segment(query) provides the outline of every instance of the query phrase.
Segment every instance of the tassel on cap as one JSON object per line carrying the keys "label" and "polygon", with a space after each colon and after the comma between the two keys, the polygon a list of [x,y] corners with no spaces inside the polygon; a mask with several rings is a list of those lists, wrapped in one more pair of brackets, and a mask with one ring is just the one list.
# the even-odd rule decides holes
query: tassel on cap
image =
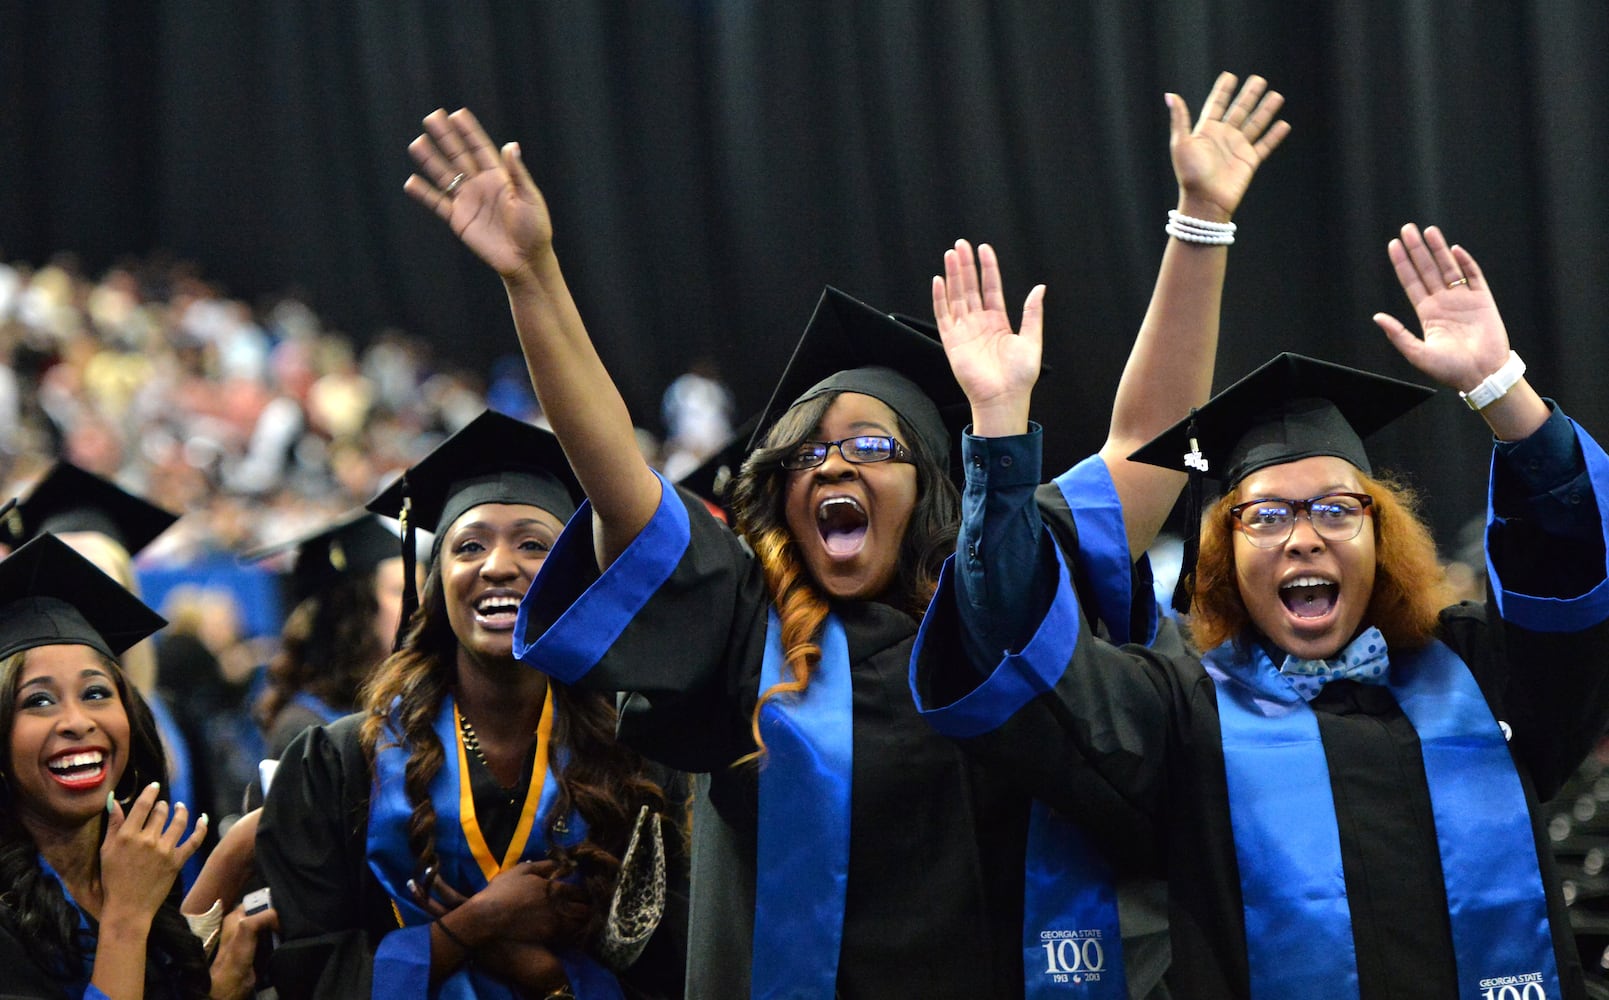
{"label": "tassel on cap", "polygon": [[411,515],[412,499],[406,474],[402,478],[403,500],[399,515],[399,523],[401,531],[404,580],[400,616],[393,644],[393,652],[400,650],[410,622],[419,605],[417,589],[415,529]]}
{"label": "tassel on cap", "polygon": [[1196,435],[1195,418],[1196,408],[1192,408],[1187,431],[1191,451],[1182,458],[1188,471],[1183,549],[1179,573],[1172,599],[1173,610],[1182,615],[1188,613],[1194,589],[1195,569],[1199,551],[1200,526],[1205,486],[1204,478],[1209,469],[1209,462],[1201,453]]}

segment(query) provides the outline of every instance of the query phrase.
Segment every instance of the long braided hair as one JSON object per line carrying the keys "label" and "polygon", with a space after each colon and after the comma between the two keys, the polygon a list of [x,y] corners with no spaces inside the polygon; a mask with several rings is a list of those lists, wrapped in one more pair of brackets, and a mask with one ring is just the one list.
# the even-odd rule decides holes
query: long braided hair
{"label": "long braided hair", "polygon": [[[839,393],[832,393],[798,403],[783,414],[744,463],[731,491],[738,532],[748,541],[759,562],[779,618],[785,662],[794,679],[773,685],[761,694],[750,721],[755,744],[763,752],[759,723],[761,708],[775,696],[805,692],[821,657],[819,639],[828,611],[827,597],[807,571],[786,522],[785,506],[787,474],[780,459],[817,434],[817,428]],[[960,519],[960,494],[930,450],[899,414],[895,414],[900,440],[912,451],[917,477],[916,503],[900,546],[895,575],[885,596],[886,602],[920,619],[935,591],[943,563],[954,550]]]}
{"label": "long braided hair", "polygon": [[[10,738],[17,711],[16,698],[27,649],[0,660],[0,785],[0,918],[20,940],[26,941],[36,964],[64,981],[78,980],[91,957],[79,932],[79,913],[68,901],[61,885],[40,867],[38,846],[18,818]],[[154,918],[147,944],[146,996],[206,997],[210,994],[210,973],[200,944],[179,911],[181,896],[177,878]],[[116,661],[100,656],[128,716],[130,732],[129,759],[113,793],[125,803],[140,793],[148,783],[165,779],[166,763],[153,715]]]}
{"label": "long braided hair", "polygon": [[[582,935],[594,934],[606,916],[620,862],[641,805],[662,813],[666,806],[662,790],[649,776],[644,760],[614,739],[616,716],[613,700],[603,694],[575,689],[549,679],[555,715],[551,739],[555,762],[560,748],[566,750],[564,766],[554,769],[559,791],[545,830],[549,844],[556,843],[555,826],[574,809],[587,824],[586,840],[569,848],[550,847],[549,857],[561,863],[561,870],[579,869],[592,906],[593,921]],[[439,560],[430,567],[417,609],[410,620],[401,647],[388,657],[365,685],[360,699],[366,716],[359,739],[372,770],[378,751],[397,742],[409,750],[404,772],[405,793],[412,807],[407,844],[416,861],[415,878],[439,864],[435,834],[437,815],[428,789],[447,762],[447,752],[436,735],[433,725],[455,681],[458,641],[449,622]]]}

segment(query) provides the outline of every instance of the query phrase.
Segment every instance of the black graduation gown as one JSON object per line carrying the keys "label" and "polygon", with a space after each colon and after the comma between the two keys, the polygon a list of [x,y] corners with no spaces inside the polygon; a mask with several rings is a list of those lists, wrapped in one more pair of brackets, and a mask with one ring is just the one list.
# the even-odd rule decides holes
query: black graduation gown
{"label": "black graduation gown", "polygon": [[[733,763],[754,751],[750,720],[757,700],[770,600],[757,559],[696,497],[668,489],[653,522],[601,578],[594,560],[589,510],[572,519],[521,609],[521,640],[532,643],[525,661],[577,686],[623,692],[620,737],[644,756],[699,775],[695,805],[688,996],[732,999],[749,995],[756,897],[757,777],[753,766]],[[1011,997],[1023,994],[1023,868],[1030,802],[1015,782],[992,773],[922,721],[910,696],[909,663],[919,622],[904,611],[876,602],[833,602],[831,609],[845,629],[852,677],[853,719],[848,883],[836,989],[843,998],[944,997]],[[571,649],[590,632],[617,636],[589,662],[577,662],[552,644],[559,636]],[[662,545],[657,531],[673,513],[672,503],[686,510],[689,535],[684,545]],[[665,581],[637,602],[616,602],[617,589],[654,573]],[[1048,521],[1072,538],[1067,505],[1053,489],[1046,492]],[[1165,964],[1165,936],[1159,936],[1157,965]]]}
{"label": "black graduation gown", "polygon": [[[374,951],[382,937],[397,927],[389,897],[366,864],[366,844],[371,776],[358,738],[363,716],[354,713],[330,725],[310,727],[294,740],[281,760],[266,802],[257,837],[256,862],[272,891],[282,940],[272,959],[272,980],[281,997],[336,998],[367,997],[371,986]],[[685,861],[675,836],[667,835],[670,896],[666,916],[637,963],[619,977],[628,997],[680,997],[685,943]],[[519,810],[472,764],[474,802],[490,845],[500,854],[515,828]],[[658,775],[673,811],[683,794],[669,775]]]}
{"label": "black graduation gown", "polygon": [[[964,745],[981,760],[1018,778],[1058,809],[1077,817],[1120,870],[1168,878],[1174,961],[1167,980],[1178,996],[1244,999],[1249,991],[1245,924],[1215,686],[1196,656],[1095,642],[1081,613],[1078,634],[1064,665],[1050,668],[1052,688]],[[1363,999],[1455,997],[1453,948],[1444,882],[1418,736],[1388,689],[1343,681],[1331,683],[1312,704],[1328,763]],[[1467,664],[1494,716],[1511,727],[1510,748],[1530,812],[1561,982],[1567,998],[1585,994],[1539,803],[1552,796],[1609,724],[1609,623],[1601,620],[1569,631],[1536,631],[1499,618],[1495,606],[1463,604],[1442,611],[1438,636]],[[1561,584],[1603,606],[1604,546],[1570,542],[1550,547],[1545,523],[1511,519],[1491,534],[1493,565],[1506,573],[1511,592],[1546,594]],[[961,656],[954,595],[942,592],[929,614],[929,634],[914,666],[918,695],[939,705],[980,686],[980,673]],[[1593,476],[1600,498],[1608,484]]]}
{"label": "black graduation gown", "polygon": [[[0,914],[0,1000],[78,1000],[85,995],[81,986],[70,991],[58,976],[50,973],[38,964],[34,943],[19,933],[8,914]],[[165,1000],[179,996],[170,979],[164,979],[158,974],[153,982],[169,984],[170,989],[154,994],[147,993],[147,1000]],[[105,997],[97,992],[94,996]],[[92,933],[95,925],[91,922]]]}

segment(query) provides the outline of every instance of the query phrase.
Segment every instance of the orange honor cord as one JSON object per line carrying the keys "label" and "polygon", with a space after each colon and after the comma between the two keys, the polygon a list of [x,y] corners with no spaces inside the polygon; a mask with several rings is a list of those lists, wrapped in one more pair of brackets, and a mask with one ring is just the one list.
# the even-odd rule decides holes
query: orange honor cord
{"label": "orange honor cord", "polygon": [[537,731],[537,747],[532,776],[519,821],[500,866],[486,843],[476,817],[461,718],[455,701],[454,709],[460,789],[460,822],[472,854],[487,881],[516,865],[533,829],[548,770],[550,740],[553,721],[553,695],[549,685]]}

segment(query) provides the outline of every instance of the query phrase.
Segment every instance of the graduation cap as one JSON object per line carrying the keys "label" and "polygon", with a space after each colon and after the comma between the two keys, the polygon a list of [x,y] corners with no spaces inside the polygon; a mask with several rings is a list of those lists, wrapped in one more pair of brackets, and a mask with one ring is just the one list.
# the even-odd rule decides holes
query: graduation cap
{"label": "graduation cap", "polygon": [[24,500],[0,519],[0,540],[14,547],[43,533],[94,532],[110,537],[132,556],[137,553],[178,520],[177,516],[121,489],[110,481],[62,460],[57,463]]}
{"label": "graduation cap", "polygon": [[46,532],[27,542],[0,563],[0,659],[33,647],[68,644],[87,645],[112,659],[167,624],[163,618],[55,536]]}
{"label": "graduation cap", "polygon": [[381,516],[362,509],[344,515],[333,523],[296,538],[247,552],[240,558],[251,563],[295,552],[290,577],[293,600],[298,603],[345,577],[371,573],[386,560],[400,557],[398,532],[391,529]]}
{"label": "graduation cap", "polygon": [[401,544],[406,581],[401,620],[405,625],[418,605],[414,587],[414,532],[418,526],[429,526],[435,537],[430,556],[434,561],[447,528],[466,511],[487,503],[529,504],[546,511],[563,522],[575,512],[583,492],[554,434],[487,409],[408,469],[365,506],[371,512],[400,520],[402,529]]}
{"label": "graduation cap", "polygon": [[1341,457],[1368,475],[1373,471],[1362,441],[1435,394],[1431,388],[1296,354],[1282,353],[1218,394],[1129,456],[1130,460],[1189,473],[1185,553],[1173,606],[1181,612],[1188,610],[1199,538],[1203,478],[1214,478],[1230,489],[1258,469],[1318,456]]}
{"label": "graduation cap", "polygon": [[947,471],[960,465],[949,460],[959,450],[959,435],[970,419],[970,403],[955,380],[934,326],[923,321],[884,313],[829,285],[823,292],[783,374],[762,413],[747,449],[752,451],[779,417],[791,406],[829,393],[854,392],[872,396],[892,408]]}

